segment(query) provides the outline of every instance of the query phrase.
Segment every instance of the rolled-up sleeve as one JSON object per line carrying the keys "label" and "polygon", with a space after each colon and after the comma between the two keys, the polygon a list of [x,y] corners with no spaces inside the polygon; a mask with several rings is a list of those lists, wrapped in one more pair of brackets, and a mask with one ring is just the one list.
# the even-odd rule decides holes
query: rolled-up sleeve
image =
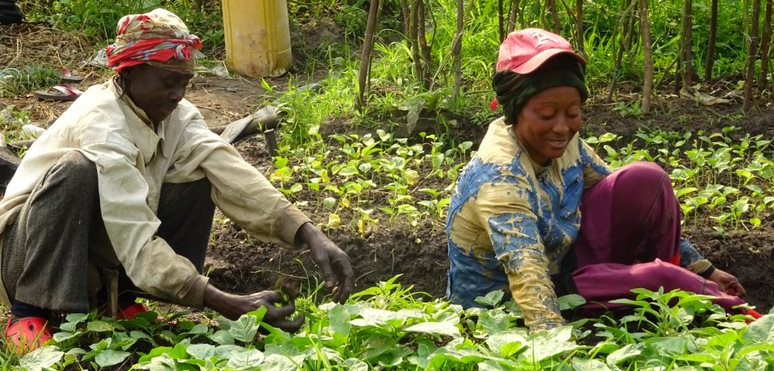
{"label": "rolled-up sleeve", "polygon": [[243,160],[232,146],[224,146],[213,151],[211,155],[201,164],[213,186],[212,197],[216,204],[225,215],[263,241],[279,243],[285,246],[293,246],[296,233],[300,226],[311,220],[294,206],[256,169]]}
{"label": "rolled-up sleeve", "polygon": [[[202,171],[212,185],[212,199],[217,206],[227,217],[264,242],[273,242],[285,246],[293,246],[297,229],[311,220],[287,200],[268,180],[262,173],[243,159],[235,148],[207,129],[203,126],[190,127],[188,134],[193,137],[187,143],[194,143],[177,163],[198,164],[197,168],[190,171]],[[178,169],[176,176],[180,176],[182,169]]]}
{"label": "rolled-up sleeve", "polygon": [[488,184],[482,186],[476,201],[477,212],[481,223],[489,234],[495,255],[502,265],[508,277],[510,291],[515,301],[523,311],[525,324],[533,331],[547,329],[563,325],[563,320],[559,312],[558,301],[548,273],[548,262],[537,226],[537,218],[531,209],[526,188],[513,184]]}

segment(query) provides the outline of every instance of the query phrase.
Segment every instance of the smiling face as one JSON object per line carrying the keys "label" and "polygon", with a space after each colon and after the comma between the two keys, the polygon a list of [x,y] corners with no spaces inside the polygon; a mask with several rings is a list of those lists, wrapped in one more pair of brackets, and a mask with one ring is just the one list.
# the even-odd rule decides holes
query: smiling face
{"label": "smiling face", "polygon": [[126,92],[135,104],[145,112],[154,124],[158,124],[165,119],[174,111],[178,104],[184,97],[189,80],[194,76],[190,74],[183,74],[148,65],[143,64],[124,70],[121,76],[127,81]]}
{"label": "smiling face", "polygon": [[519,114],[514,129],[521,143],[536,162],[545,166],[550,160],[561,157],[574,135],[580,130],[581,122],[581,99],[578,91],[575,87],[561,86],[544,90],[530,98]]}

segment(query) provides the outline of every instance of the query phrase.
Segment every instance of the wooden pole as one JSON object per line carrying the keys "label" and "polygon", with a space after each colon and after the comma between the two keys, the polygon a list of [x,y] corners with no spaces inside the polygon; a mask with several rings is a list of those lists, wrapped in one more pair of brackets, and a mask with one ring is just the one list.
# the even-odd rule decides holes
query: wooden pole
{"label": "wooden pole", "polygon": [[359,94],[356,103],[356,107],[360,112],[366,103],[367,86],[366,86],[369,76],[372,48],[373,50],[373,37],[377,19],[377,14],[379,6],[379,0],[371,0],[362,55],[361,54],[361,59],[358,82],[359,86]]}
{"label": "wooden pole", "polygon": [[772,4],[773,0],[767,0],[764,17],[763,35],[761,45],[761,70],[758,82],[758,89],[762,92],[768,88],[768,77],[771,54],[772,28]]}
{"label": "wooden pole", "polygon": [[553,27],[552,31],[556,34],[561,35],[561,23],[559,18],[558,11],[556,3],[556,0],[547,0],[549,13],[552,19]]}
{"label": "wooden pole", "polygon": [[499,41],[502,43],[506,36],[506,29],[504,17],[504,0],[498,0],[498,29]]}
{"label": "wooden pole", "polygon": [[424,88],[429,90],[432,84],[432,78],[430,73],[430,69],[432,64],[431,48],[427,45],[426,30],[426,9],[424,5],[424,0],[418,0],[417,19],[417,31],[418,45],[420,46],[422,61],[422,79]]}
{"label": "wooden pole", "polygon": [[760,0],[753,0],[752,4],[753,8],[752,11],[750,37],[749,46],[747,56],[747,60],[744,95],[743,108],[746,112],[752,108],[755,62],[757,55],[759,26],[760,8]]}
{"label": "wooden pole", "polygon": [[422,68],[422,64],[420,48],[418,42],[418,3],[422,0],[413,0],[410,8],[409,27],[409,40],[412,53],[412,58],[414,65],[415,76],[418,81],[422,81],[423,77]]}
{"label": "wooden pole", "polygon": [[648,5],[648,0],[640,0],[640,26],[643,43],[644,73],[644,77],[642,97],[641,110],[644,113],[649,113],[651,106],[651,99],[653,80],[653,67],[650,32],[649,26]]}
{"label": "wooden pole", "polygon": [[692,0],[684,0],[684,10],[682,22],[681,47],[681,67],[681,92],[692,93],[692,88],[693,61],[692,50],[692,27],[693,21],[692,4]]}
{"label": "wooden pole", "polygon": [[457,12],[456,35],[452,51],[454,60],[454,97],[456,100],[459,96],[461,85],[461,51],[464,26],[464,0],[457,0]]}
{"label": "wooden pole", "polygon": [[632,0],[622,13],[619,23],[619,29],[620,33],[618,50],[617,50],[614,69],[614,73],[609,86],[607,100],[608,102],[612,101],[615,94],[617,82],[619,76],[621,72],[622,64],[623,54],[628,44],[628,38],[632,32],[629,28],[629,18],[635,7],[638,3],[638,0]]}
{"label": "wooden pole", "polygon": [[705,72],[704,81],[712,81],[712,71],[714,63],[716,45],[717,31],[718,2],[719,0],[711,0],[710,29],[707,53],[705,63]]}
{"label": "wooden pole", "polygon": [[408,38],[408,37],[410,33],[410,13],[409,9],[408,0],[400,0],[400,4],[402,12],[404,32],[404,36]]}
{"label": "wooden pole", "polygon": [[508,33],[509,33],[515,30],[516,26],[516,22],[518,13],[519,5],[520,0],[513,0],[512,3],[509,16],[508,27]]}
{"label": "wooden pole", "polygon": [[576,44],[579,52],[585,59],[586,57],[584,41],[584,26],[583,22],[584,18],[583,4],[583,0],[576,0]]}

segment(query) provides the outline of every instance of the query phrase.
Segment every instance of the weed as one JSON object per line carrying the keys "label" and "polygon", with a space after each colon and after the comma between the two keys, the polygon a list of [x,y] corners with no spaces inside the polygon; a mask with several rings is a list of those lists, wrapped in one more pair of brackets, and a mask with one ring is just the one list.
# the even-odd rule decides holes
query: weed
{"label": "weed", "polygon": [[0,98],[5,98],[23,96],[36,90],[47,89],[59,82],[59,74],[57,71],[45,66],[29,66],[22,69],[11,68],[7,68],[0,70]]}

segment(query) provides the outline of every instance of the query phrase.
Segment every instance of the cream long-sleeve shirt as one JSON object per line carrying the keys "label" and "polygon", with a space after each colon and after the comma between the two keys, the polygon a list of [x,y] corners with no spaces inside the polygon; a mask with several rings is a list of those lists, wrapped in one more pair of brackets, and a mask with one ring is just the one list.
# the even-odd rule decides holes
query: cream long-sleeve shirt
{"label": "cream long-sleeve shirt", "polygon": [[[197,307],[203,307],[203,295],[208,279],[199,273],[190,261],[174,252],[165,240],[155,235],[160,223],[156,215],[161,188],[164,183],[184,183],[206,178],[212,183],[211,196],[216,206],[229,218],[260,239],[285,245],[292,245],[298,228],[310,220],[276,190],[260,172],[242,159],[234,148],[209,130],[197,108],[185,99],[181,101],[175,111],[154,130],[144,112],[133,104],[113,80],[90,88],[32,145],[10,183],[0,204],[0,248],[2,244],[2,232],[15,218],[36,184],[59,158],[70,151],[79,151],[97,166],[100,207],[108,237],[118,259],[135,285],[148,293],[179,304]],[[0,301],[9,306],[9,300],[0,281]]]}

